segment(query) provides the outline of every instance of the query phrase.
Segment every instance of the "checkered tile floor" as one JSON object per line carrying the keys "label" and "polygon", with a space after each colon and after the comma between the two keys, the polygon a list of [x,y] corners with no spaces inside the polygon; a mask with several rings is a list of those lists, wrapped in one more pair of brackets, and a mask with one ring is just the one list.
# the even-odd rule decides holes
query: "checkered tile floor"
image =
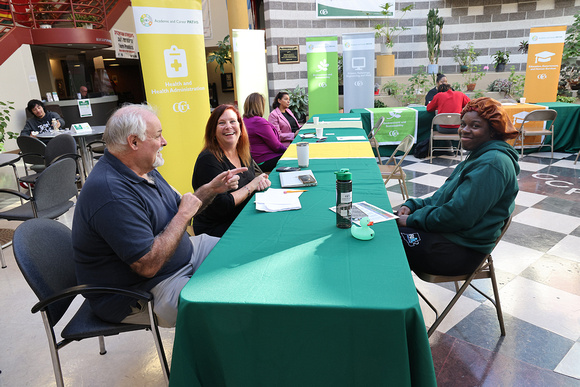
{"label": "checkered tile floor", "polygon": [[[512,225],[493,253],[507,335],[501,338],[496,314],[492,304],[472,289],[468,290],[430,339],[439,385],[479,385],[580,386],[580,163],[573,165],[575,155],[555,152],[553,160],[548,153],[531,153],[520,160],[519,191]],[[410,155],[403,161],[403,168],[407,176],[406,184],[411,197],[428,197],[442,185],[459,161],[459,157],[445,156],[436,157],[431,164],[428,159],[417,159]],[[441,311],[452,297],[454,289],[452,284],[440,285],[428,284],[416,278],[416,285]],[[397,181],[390,181],[386,186],[393,208],[397,210],[403,201]],[[430,326],[435,317],[433,312],[421,301],[426,324]],[[476,280],[480,287],[491,291],[488,280]]]}

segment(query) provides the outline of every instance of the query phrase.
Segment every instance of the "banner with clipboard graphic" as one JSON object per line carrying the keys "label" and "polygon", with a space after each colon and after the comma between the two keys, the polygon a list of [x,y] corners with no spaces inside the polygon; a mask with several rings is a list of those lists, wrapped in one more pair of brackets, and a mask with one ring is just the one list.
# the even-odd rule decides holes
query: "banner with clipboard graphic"
{"label": "banner with clipboard graphic", "polygon": [[156,109],[163,128],[163,134],[169,145],[163,152],[165,163],[159,170],[167,181],[181,193],[191,191],[191,168],[182,167],[191,164],[191,155],[199,153],[203,144],[204,131],[210,111],[208,83],[206,69],[204,35],[201,0],[134,0],[132,4],[147,101]]}

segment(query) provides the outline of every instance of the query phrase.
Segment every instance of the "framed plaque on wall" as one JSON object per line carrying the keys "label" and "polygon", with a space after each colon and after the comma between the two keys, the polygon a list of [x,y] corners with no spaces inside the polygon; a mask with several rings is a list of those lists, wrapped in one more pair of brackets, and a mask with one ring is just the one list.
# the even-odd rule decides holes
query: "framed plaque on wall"
{"label": "framed plaque on wall", "polygon": [[300,54],[298,45],[277,45],[278,53],[278,64],[293,64],[300,63]]}

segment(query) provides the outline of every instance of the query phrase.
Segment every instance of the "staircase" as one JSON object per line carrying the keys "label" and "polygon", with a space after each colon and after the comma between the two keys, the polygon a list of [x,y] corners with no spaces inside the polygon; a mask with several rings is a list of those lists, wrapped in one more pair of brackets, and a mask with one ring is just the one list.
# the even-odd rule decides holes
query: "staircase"
{"label": "staircase", "polygon": [[112,43],[109,31],[130,4],[130,0],[52,0],[48,1],[36,0],[0,0],[0,66],[23,44],[48,45],[86,44],[95,47],[110,47]]}

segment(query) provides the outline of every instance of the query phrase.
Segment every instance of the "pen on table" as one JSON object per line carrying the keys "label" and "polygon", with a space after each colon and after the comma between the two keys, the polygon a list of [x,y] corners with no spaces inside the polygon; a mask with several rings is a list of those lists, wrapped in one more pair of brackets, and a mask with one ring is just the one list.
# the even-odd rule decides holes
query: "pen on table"
{"label": "pen on table", "polygon": [[285,193],[284,194],[290,193],[294,193],[307,192],[307,190],[287,190],[283,192]]}

